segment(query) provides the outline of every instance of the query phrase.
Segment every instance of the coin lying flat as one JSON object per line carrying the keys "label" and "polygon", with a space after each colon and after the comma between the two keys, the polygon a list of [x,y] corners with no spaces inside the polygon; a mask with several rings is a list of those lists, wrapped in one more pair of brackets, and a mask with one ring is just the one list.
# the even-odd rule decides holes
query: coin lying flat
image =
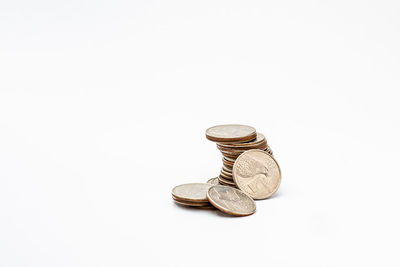
{"label": "coin lying flat", "polygon": [[189,184],[184,184],[177,186],[172,189],[172,195],[174,199],[182,201],[197,202],[207,202],[207,196],[206,196],[208,189],[213,185],[206,183],[187,183]]}
{"label": "coin lying flat", "polygon": [[201,203],[191,202],[181,201],[174,199],[175,203],[186,206],[197,207],[205,207],[212,206],[209,202],[207,203]]}
{"label": "coin lying flat", "polygon": [[207,192],[207,196],[211,204],[221,211],[231,215],[240,216],[245,216],[253,214],[256,210],[256,206],[254,200],[249,196],[245,193],[237,189],[231,187],[223,186],[216,185],[211,187]]}
{"label": "coin lying flat", "polygon": [[219,125],[211,127],[206,130],[206,137],[210,140],[216,142],[243,142],[252,140],[256,138],[257,134],[255,128],[246,125],[232,124],[228,124],[224,125]]}
{"label": "coin lying flat", "polygon": [[218,177],[214,177],[216,178],[212,178],[207,181],[208,184],[217,185],[219,184],[218,179]]}
{"label": "coin lying flat", "polygon": [[264,199],[269,197],[275,193],[279,187],[281,180],[281,173],[279,165],[273,157],[267,152],[262,150],[254,149],[245,152],[239,156],[235,162],[233,169],[233,178],[238,188],[250,195],[254,199]]}

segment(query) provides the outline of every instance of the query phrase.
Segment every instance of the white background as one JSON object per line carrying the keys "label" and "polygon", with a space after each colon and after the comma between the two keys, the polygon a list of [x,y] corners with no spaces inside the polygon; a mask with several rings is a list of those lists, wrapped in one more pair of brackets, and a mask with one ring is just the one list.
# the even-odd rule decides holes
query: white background
{"label": "white background", "polygon": [[[400,184],[399,166],[400,6],[398,1],[361,1],[349,0],[315,1],[115,1],[4,1],[0,1],[0,266],[175,266],[399,266]],[[205,138],[205,128],[222,123],[247,123],[265,134],[281,167],[283,175],[281,187],[273,198],[257,202],[257,212],[252,216],[242,218],[228,217],[216,211],[182,208],[173,203],[169,192],[176,185],[189,182],[203,182],[217,175],[222,163],[217,147]]]}

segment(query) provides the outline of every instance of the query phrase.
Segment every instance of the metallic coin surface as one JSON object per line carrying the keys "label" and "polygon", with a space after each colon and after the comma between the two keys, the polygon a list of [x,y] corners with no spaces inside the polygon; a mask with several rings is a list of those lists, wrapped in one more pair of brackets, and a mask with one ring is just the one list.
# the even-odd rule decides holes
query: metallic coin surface
{"label": "metallic coin surface", "polygon": [[232,176],[232,172],[231,171],[227,171],[222,168],[221,169],[221,173],[225,174],[223,175],[230,177],[228,176]]}
{"label": "metallic coin surface", "polygon": [[261,143],[251,147],[244,147],[230,148],[224,147],[217,145],[217,148],[222,152],[229,154],[235,154],[239,153],[239,154],[251,149],[259,149],[263,150],[268,146],[266,142],[261,142]]}
{"label": "metallic coin surface", "polygon": [[234,180],[233,182],[233,176],[231,175],[229,176],[225,175],[221,172],[219,176],[221,179],[221,177],[232,182],[233,184]]}
{"label": "metallic coin surface", "polygon": [[262,150],[254,149],[245,152],[239,156],[234,165],[233,170],[233,178],[238,187],[239,188],[248,194],[254,199],[264,199],[269,197],[275,193],[279,187],[281,180],[281,173],[279,165],[274,158],[270,156],[268,152]]}
{"label": "metallic coin surface", "polygon": [[219,183],[226,185],[236,186],[235,182],[232,180],[227,179],[221,176],[218,177]]}
{"label": "metallic coin surface", "polygon": [[253,214],[256,210],[256,206],[254,200],[249,196],[245,193],[239,190],[232,187],[220,186],[216,185],[211,187],[208,191],[207,196],[211,204],[221,211],[231,215],[240,216],[245,216]]}
{"label": "metallic coin surface", "polygon": [[230,157],[228,158],[236,160],[237,158],[240,154],[236,155],[229,154],[224,152],[221,152],[224,157]]}
{"label": "metallic coin surface", "polygon": [[212,206],[209,202],[205,203],[199,203],[193,202],[181,201],[174,199],[175,203],[186,206],[197,207],[205,207]]}
{"label": "metallic coin surface", "polygon": [[227,167],[224,165],[223,164],[222,170],[223,170],[229,174],[232,174],[232,171],[233,169],[229,167]]}
{"label": "metallic coin surface", "polygon": [[265,136],[263,134],[259,133],[257,133],[256,139],[248,142],[232,143],[217,143],[218,148],[219,147],[232,148],[255,148],[262,143],[266,142]]}
{"label": "metallic coin surface", "polygon": [[268,145],[266,149],[263,150],[266,151],[269,155],[273,156],[273,152],[269,146]]}
{"label": "metallic coin surface", "polygon": [[227,161],[223,156],[222,162],[223,160],[223,164],[232,168],[233,168],[233,166],[234,162]]}
{"label": "metallic coin surface", "polygon": [[208,184],[217,185],[219,184],[218,179],[218,177],[214,177],[216,178],[212,178],[207,181]]}
{"label": "metallic coin surface", "polygon": [[224,125],[219,125],[211,127],[206,130],[206,136],[209,140],[217,142],[243,142],[252,140],[256,138],[257,134],[255,128],[246,125],[232,124],[228,124]]}
{"label": "metallic coin surface", "polygon": [[207,197],[206,195],[208,190],[212,185],[208,183],[189,183],[187,184],[178,185],[172,189],[172,195],[176,200],[194,202],[208,202]]}

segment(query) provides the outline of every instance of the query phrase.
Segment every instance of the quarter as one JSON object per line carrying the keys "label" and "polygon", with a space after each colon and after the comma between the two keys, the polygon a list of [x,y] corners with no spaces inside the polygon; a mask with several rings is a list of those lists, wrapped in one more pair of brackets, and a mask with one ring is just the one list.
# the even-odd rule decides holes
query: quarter
{"label": "quarter", "polygon": [[257,134],[255,128],[246,125],[232,124],[227,124],[225,125],[219,125],[211,127],[206,130],[206,138],[212,141],[225,143],[226,142],[243,142],[250,141],[256,138]]}
{"label": "quarter", "polygon": [[225,213],[237,216],[245,216],[253,214],[256,210],[256,206],[254,200],[249,196],[245,193],[235,188],[226,186],[217,185],[212,187],[207,191],[207,196],[211,204],[221,211]]}
{"label": "quarter", "polygon": [[250,195],[254,199],[264,199],[269,197],[277,191],[281,182],[281,173],[280,168],[276,160],[266,151],[256,149],[245,152],[239,156],[235,162],[233,169],[233,178],[238,188]]}
{"label": "quarter", "polygon": [[208,183],[189,183],[187,184],[178,185],[172,189],[172,195],[175,200],[183,201],[196,202],[207,202],[207,192],[208,190],[212,185]]}

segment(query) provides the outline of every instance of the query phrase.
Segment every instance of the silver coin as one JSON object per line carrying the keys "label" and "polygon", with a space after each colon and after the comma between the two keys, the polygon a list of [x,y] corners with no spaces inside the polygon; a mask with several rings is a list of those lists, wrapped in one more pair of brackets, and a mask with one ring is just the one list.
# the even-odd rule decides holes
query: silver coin
{"label": "silver coin", "polygon": [[209,140],[217,142],[243,142],[252,140],[256,138],[257,134],[255,128],[246,125],[232,124],[225,125],[219,125],[211,127],[206,130],[206,136]]}
{"label": "silver coin", "polygon": [[207,192],[207,196],[211,204],[221,211],[225,213],[237,216],[245,216],[253,214],[256,210],[256,206],[254,200],[249,196],[245,193],[237,189],[230,187],[224,186],[220,186],[216,185],[211,187]]}
{"label": "silver coin", "polygon": [[172,189],[172,196],[176,199],[181,201],[198,202],[207,202],[207,193],[208,189],[212,186],[212,184],[204,183],[187,183],[189,184],[185,184],[179,185],[177,186]]}
{"label": "silver coin", "polygon": [[269,197],[275,193],[278,189],[281,181],[281,173],[279,165],[273,157],[267,152],[262,150],[254,149],[245,152],[239,156],[234,165],[233,170],[233,179],[238,187],[255,199],[264,199]]}
{"label": "silver coin", "polygon": [[232,148],[230,149],[235,148],[239,149],[244,148],[256,148],[261,144],[266,142],[265,136],[261,133],[257,133],[256,139],[248,142],[234,143],[217,143],[217,146],[223,148],[228,148],[226,149]]}
{"label": "silver coin", "polygon": [[218,179],[218,177],[214,177],[216,178],[212,178],[207,181],[208,184],[217,185],[219,184]]}

